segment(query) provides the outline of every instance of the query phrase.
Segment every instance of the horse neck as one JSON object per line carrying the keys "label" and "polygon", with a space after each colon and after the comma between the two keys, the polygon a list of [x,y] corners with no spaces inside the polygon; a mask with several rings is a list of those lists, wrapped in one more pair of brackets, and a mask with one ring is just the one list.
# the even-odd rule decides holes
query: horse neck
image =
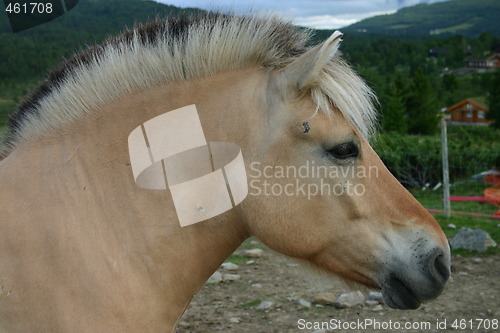
{"label": "horse neck", "polygon": [[[125,260],[126,264],[134,267],[144,274],[152,274],[155,284],[162,286],[166,299],[175,298],[176,309],[171,310],[180,315],[194,293],[229,255],[250,235],[236,208],[215,218],[191,226],[180,228],[168,190],[161,191],[140,189],[133,181],[127,143],[128,134],[136,127],[156,116],[183,106],[196,104],[207,141],[227,141],[239,144],[243,151],[251,144],[250,138],[253,126],[258,126],[259,115],[247,109],[256,104],[255,97],[258,89],[262,89],[266,75],[261,70],[249,69],[217,75],[206,79],[160,86],[124,97],[103,106],[92,114],[72,124],[66,129],[36,140],[24,142],[3,161],[0,170],[4,177],[17,179],[15,186],[26,186],[26,190],[32,193],[45,193],[44,197],[36,197],[35,207],[46,210],[50,220],[42,222],[57,225],[64,224],[66,232],[73,232],[67,225],[72,222],[82,235],[99,235],[81,246],[101,247],[108,253],[136,253],[140,265]],[[33,216],[25,216],[35,222],[39,217],[32,211]],[[51,208],[56,201],[59,211]],[[60,230],[55,227],[47,230]]]}

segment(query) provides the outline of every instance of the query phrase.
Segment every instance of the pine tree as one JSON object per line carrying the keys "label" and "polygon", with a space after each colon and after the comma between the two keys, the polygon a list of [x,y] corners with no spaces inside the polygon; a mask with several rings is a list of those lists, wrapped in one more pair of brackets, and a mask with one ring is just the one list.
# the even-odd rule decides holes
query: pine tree
{"label": "pine tree", "polygon": [[390,86],[389,90],[385,96],[385,101],[383,111],[384,118],[383,116],[382,126],[384,131],[390,131],[397,132],[401,134],[407,134],[408,130],[408,126],[405,102],[406,86],[403,78],[400,73],[397,73],[395,80]]}
{"label": "pine tree", "polygon": [[410,134],[432,134],[436,132],[439,119],[438,114],[439,109],[435,93],[430,82],[429,77],[425,75],[421,69],[420,69],[415,72],[411,87],[412,90],[410,95],[407,100],[406,105],[408,112],[408,129]]}
{"label": "pine tree", "polygon": [[488,99],[489,111],[486,115],[488,120],[495,120],[490,126],[495,128],[500,129],[500,70],[497,70],[494,75],[491,81]]}
{"label": "pine tree", "polygon": [[458,81],[455,75],[453,74],[447,74],[442,77],[442,82],[443,88],[447,90],[448,92],[452,92],[456,90],[458,87]]}

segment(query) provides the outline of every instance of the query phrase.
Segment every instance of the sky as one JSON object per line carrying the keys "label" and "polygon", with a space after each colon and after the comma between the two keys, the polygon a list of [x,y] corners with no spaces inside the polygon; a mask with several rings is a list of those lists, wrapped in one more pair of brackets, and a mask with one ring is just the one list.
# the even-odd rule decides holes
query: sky
{"label": "sky", "polygon": [[421,3],[433,3],[447,0],[155,0],[155,1],[180,7],[192,7],[206,9],[232,9],[237,13],[247,12],[249,9],[261,11],[268,11],[277,12],[286,17],[292,19],[295,24],[317,29],[335,29],[347,26],[368,17],[385,14],[391,14],[403,7],[415,5]]}

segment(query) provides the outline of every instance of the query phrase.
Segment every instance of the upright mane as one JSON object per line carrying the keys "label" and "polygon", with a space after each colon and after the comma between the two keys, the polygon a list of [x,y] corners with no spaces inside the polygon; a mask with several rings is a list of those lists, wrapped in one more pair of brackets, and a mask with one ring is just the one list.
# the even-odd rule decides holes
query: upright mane
{"label": "upright mane", "polygon": [[[287,65],[307,50],[306,44],[310,37],[309,30],[301,29],[278,17],[257,15],[240,16],[217,13],[206,13],[152,21],[122,33],[71,57],[49,73],[48,77],[31,93],[10,118],[3,144],[0,148],[0,157],[5,156],[19,143],[42,135],[51,129],[58,129],[87,115],[104,103],[129,93],[173,81],[204,77],[215,73],[257,65],[272,69],[278,69]],[[335,57],[324,69],[317,82],[311,89],[311,95],[318,108],[330,114],[332,105],[336,106],[366,137],[373,131],[376,115],[372,102],[373,92],[350,68],[342,59]]]}

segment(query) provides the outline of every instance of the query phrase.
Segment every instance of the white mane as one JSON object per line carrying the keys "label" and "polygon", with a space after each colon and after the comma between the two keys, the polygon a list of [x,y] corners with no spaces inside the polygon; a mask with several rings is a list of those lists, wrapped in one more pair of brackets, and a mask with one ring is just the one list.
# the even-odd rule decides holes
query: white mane
{"label": "white mane", "polygon": [[[284,67],[306,51],[306,44],[310,36],[309,32],[298,28],[275,16],[239,16],[209,13],[196,16],[154,21],[137,27],[73,57],[53,72],[49,76],[20,107],[11,118],[4,146],[0,150],[0,155],[5,155],[18,143],[44,134],[50,129],[59,128],[87,115],[104,103],[135,91],[177,80],[187,80],[229,70],[258,65],[274,69]],[[372,102],[374,98],[372,91],[342,60],[336,57],[324,69],[311,91],[312,99],[322,111],[331,113],[331,105],[337,107],[365,136],[369,135],[374,127],[376,115]]]}

